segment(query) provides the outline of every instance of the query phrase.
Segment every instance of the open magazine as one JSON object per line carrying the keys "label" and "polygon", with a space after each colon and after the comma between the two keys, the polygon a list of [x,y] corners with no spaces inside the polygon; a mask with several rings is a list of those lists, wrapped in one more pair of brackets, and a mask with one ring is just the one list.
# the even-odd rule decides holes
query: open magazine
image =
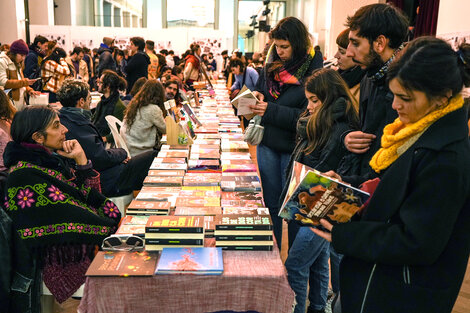
{"label": "open magazine", "polygon": [[244,85],[238,94],[231,102],[237,109],[237,115],[242,115],[248,120],[254,117],[255,115],[250,108],[250,105],[253,105],[260,100],[252,93],[252,91],[245,86],[247,85]]}
{"label": "open magazine", "polygon": [[288,220],[293,220],[303,226],[313,226],[320,225],[319,220],[324,218],[333,223],[344,223],[350,221],[351,217],[361,210],[364,204],[368,199],[370,194],[329,177],[323,175],[318,171],[295,161],[286,195],[278,216]]}

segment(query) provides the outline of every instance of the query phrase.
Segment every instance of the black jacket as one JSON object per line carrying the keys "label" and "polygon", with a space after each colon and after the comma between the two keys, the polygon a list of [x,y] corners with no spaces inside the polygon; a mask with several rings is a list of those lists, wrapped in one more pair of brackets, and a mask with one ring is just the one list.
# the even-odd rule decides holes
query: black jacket
{"label": "black jacket", "polygon": [[361,221],[334,226],[332,232],[332,243],[336,251],[345,255],[340,266],[340,280],[342,311],[350,313],[369,312],[445,313],[451,311],[457,296],[466,270],[470,248],[470,149],[465,108],[460,109],[445,116],[430,126],[420,138],[385,171]]}
{"label": "black jacket", "polygon": [[148,77],[148,66],[150,63],[150,59],[148,55],[142,51],[138,51],[135,55],[130,58],[126,67],[125,66],[125,71],[127,75],[126,77],[128,85],[127,86],[127,92],[129,93],[132,88],[134,84],[139,78],[144,77]]}
{"label": "black jacket", "polygon": [[269,93],[266,83],[266,74],[264,68],[260,75],[255,90],[263,94],[268,105],[262,119],[262,123],[264,127],[264,132],[262,144],[281,153],[292,153],[295,146],[295,138],[297,121],[301,113],[306,109],[308,102],[305,96],[303,83],[307,77],[311,74],[314,69],[321,68],[323,64],[322,54],[316,53],[310,64],[310,66],[302,80],[300,85],[292,85],[286,84],[282,87],[280,96],[276,99]]}
{"label": "black jacket", "polygon": [[25,78],[36,78],[41,77],[40,69],[39,58],[43,58],[43,55],[39,54],[39,52],[37,52],[35,47],[30,47],[29,53],[28,54],[25,59],[25,67],[23,72]]}
{"label": "black jacket", "polygon": [[397,112],[392,108],[393,96],[384,77],[377,81],[372,81],[370,77],[366,76],[361,81],[360,89],[359,114],[361,127],[360,131],[376,135],[376,139],[372,141],[372,143],[368,151],[362,154],[357,154],[349,153],[343,161],[340,167],[339,172],[343,179],[354,186],[357,186],[366,180],[374,178],[375,174],[369,165],[371,158],[380,147],[380,140],[382,136],[384,127],[394,121],[398,116]]}
{"label": "black jacket", "polygon": [[112,50],[103,45],[102,44],[98,50],[99,57],[99,61],[98,66],[96,70],[98,77],[100,77],[103,71],[107,69],[114,71],[116,71],[116,65],[114,59],[112,55]]}
{"label": "black jacket", "polygon": [[325,172],[331,170],[336,170],[340,161],[347,151],[344,146],[341,139],[342,134],[349,129],[354,126],[355,121],[349,121],[345,113],[347,104],[345,98],[339,98],[333,105],[333,118],[334,122],[332,131],[326,144],[306,155],[304,151],[308,144],[308,139],[306,131],[306,127],[309,117],[303,117],[298,120],[297,129],[297,143],[289,161],[285,175],[285,179],[286,183],[280,198],[280,206],[281,208],[287,190],[292,172],[294,161],[304,164],[321,172]]}
{"label": "black jacket", "polygon": [[86,116],[82,114],[78,108],[68,108],[64,107],[59,112],[59,116],[61,123],[69,130],[65,137],[68,139],[77,139],[82,147],[88,159],[92,160],[93,168],[101,173],[101,183],[103,194],[107,195],[111,195],[110,190],[114,190],[115,181],[122,171],[124,167],[123,160],[127,158],[127,154],[125,150],[120,148],[116,148],[106,149],[105,145],[96,128]]}

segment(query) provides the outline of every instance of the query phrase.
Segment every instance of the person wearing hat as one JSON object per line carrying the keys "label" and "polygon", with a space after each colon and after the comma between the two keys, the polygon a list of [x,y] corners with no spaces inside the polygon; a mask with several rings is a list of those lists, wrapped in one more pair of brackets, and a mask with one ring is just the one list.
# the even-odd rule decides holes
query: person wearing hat
{"label": "person wearing hat", "polygon": [[103,42],[100,46],[98,50],[99,60],[97,71],[98,77],[100,77],[103,71],[107,69],[111,70],[116,72],[116,64],[115,62],[112,54],[114,45],[114,39],[109,37],[104,37]]}
{"label": "person wearing hat", "polygon": [[39,93],[35,91],[29,86],[36,81],[24,77],[22,69],[22,65],[26,56],[29,52],[29,49],[26,43],[21,39],[12,42],[9,52],[2,52],[0,55],[0,87],[5,90],[11,89],[9,95],[15,106],[18,110],[22,109],[25,104],[24,98],[25,92],[31,95],[36,95]]}

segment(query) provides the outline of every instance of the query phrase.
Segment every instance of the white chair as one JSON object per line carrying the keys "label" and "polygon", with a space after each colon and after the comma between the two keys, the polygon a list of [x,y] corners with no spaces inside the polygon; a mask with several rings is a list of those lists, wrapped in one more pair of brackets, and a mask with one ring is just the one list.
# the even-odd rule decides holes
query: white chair
{"label": "white chair", "polygon": [[[128,156],[130,156],[130,154],[125,141],[120,134],[117,126],[122,127],[122,121],[111,115],[107,115],[105,118],[108,124],[114,139],[115,146],[118,148],[122,148],[126,151]],[[133,193],[117,197],[110,198],[117,206],[121,212],[124,217],[125,212],[125,208],[133,199]]]}
{"label": "white chair", "polygon": [[114,141],[116,147],[118,148],[122,148],[126,151],[128,156],[130,156],[130,153],[127,147],[126,141],[122,137],[120,134],[117,126],[122,127],[122,121],[111,115],[107,115],[105,118],[111,131]]}

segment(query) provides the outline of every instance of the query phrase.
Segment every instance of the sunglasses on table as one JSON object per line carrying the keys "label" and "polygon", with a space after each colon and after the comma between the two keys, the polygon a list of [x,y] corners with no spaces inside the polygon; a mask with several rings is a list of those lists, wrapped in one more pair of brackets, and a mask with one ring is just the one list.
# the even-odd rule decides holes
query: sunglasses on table
{"label": "sunglasses on table", "polygon": [[144,239],[140,237],[132,235],[113,235],[104,239],[102,243],[101,248],[105,251],[144,251]]}

